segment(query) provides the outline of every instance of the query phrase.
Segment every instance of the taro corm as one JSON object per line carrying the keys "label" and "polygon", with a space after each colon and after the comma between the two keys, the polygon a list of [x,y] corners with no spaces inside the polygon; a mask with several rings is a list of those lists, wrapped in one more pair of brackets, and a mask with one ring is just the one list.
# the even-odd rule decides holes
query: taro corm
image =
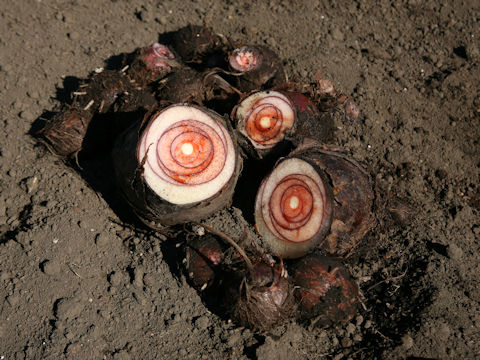
{"label": "taro corm", "polygon": [[[273,50],[261,45],[234,46],[230,40],[205,26],[189,25],[171,33],[168,42],[139,48],[125,58],[121,70],[98,70],[72,92],[72,101],[50,119],[39,133],[52,151],[63,156],[70,156],[88,148],[87,143],[103,144],[111,154],[117,188],[128,207],[149,227],[173,235],[185,234],[185,268],[190,284],[199,291],[206,302],[221,310],[237,324],[265,332],[290,320],[311,321],[321,325],[334,325],[353,319],[358,303],[358,288],[339,258],[329,258],[326,254],[347,258],[376,224],[373,187],[368,172],[339,148],[325,144],[332,140],[334,114],[342,104],[348,120],[358,120],[360,111],[352,99],[336,90],[333,81],[323,78],[321,71],[317,72],[316,82],[307,84],[288,83],[282,61]],[[238,195],[253,203],[241,208],[245,216],[254,214],[255,227],[260,237],[248,238],[248,225],[240,216],[235,218],[235,224],[244,226],[244,233],[237,241],[210,225],[210,219],[201,224],[201,220],[230,205],[244,160],[248,166]],[[397,221],[406,223],[413,214],[413,209],[402,202],[390,204],[389,210]],[[209,233],[196,236],[187,230],[192,222]],[[92,153],[99,155],[95,146]]]}
{"label": "taro corm", "polygon": [[330,231],[322,245],[323,249],[330,254],[340,256],[347,256],[359,245],[364,236],[376,225],[376,219],[373,212],[374,193],[371,178],[359,163],[342,153],[340,148],[331,146],[328,147],[311,139],[306,139],[297,149],[292,152],[291,156],[299,157],[313,164],[325,173],[333,190],[334,200],[333,216]]}
{"label": "taro corm", "polygon": [[221,264],[225,257],[225,252],[226,246],[214,236],[210,234],[206,234],[205,236],[196,237],[188,242],[186,250],[186,270],[192,286],[202,291],[212,287],[217,279],[216,273],[221,271]]}
{"label": "taro corm", "polygon": [[319,245],[324,239],[330,228],[333,210],[333,202],[332,191],[323,174],[322,170],[299,157],[288,157],[278,163],[274,169],[263,181],[258,191],[255,204],[255,215],[256,227],[266,246],[273,254],[286,258],[297,258],[304,255]]}
{"label": "taro corm", "polygon": [[245,272],[238,270],[229,277],[225,286],[225,299],[227,308],[227,312],[237,324],[257,330],[267,331],[292,319],[297,315],[297,305],[293,295],[293,287],[288,278],[288,275],[284,267],[283,263],[273,264],[266,263],[265,261],[259,261],[254,263],[252,268]]}
{"label": "taro corm", "polygon": [[255,90],[266,88],[270,88],[284,83],[287,81],[282,62],[276,53],[267,47],[262,45],[249,45],[237,48],[230,53],[228,57],[230,67],[232,72],[236,72],[232,80],[238,89],[246,93]]}
{"label": "taro corm", "polygon": [[73,107],[64,107],[61,111],[55,114],[52,118],[48,120],[43,128],[39,131],[38,135],[40,135],[48,148],[54,153],[61,156],[69,156],[75,154],[82,149],[82,145],[85,137],[88,126],[92,120],[93,114],[89,111]]}
{"label": "taro corm", "polygon": [[142,48],[136,50],[130,63],[126,74],[139,85],[142,87],[162,79],[173,70],[180,67],[180,63],[176,58],[172,51],[165,45],[157,43],[152,44],[152,45]]}
{"label": "taro corm", "polygon": [[241,101],[234,109],[232,113],[232,118],[239,136],[242,145],[250,155],[261,158],[268,154],[278,145],[282,143],[286,133],[291,130],[295,123],[295,110],[289,98],[277,91],[261,91],[253,93]]}
{"label": "taro corm", "polygon": [[138,122],[119,137],[113,151],[113,160],[118,182],[125,198],[140,218],[148,223],[152,221],[161,225],[171,225],[199,220],[224,207],[230,203],[242,162],[222,117],[208,109],[186,104],[176,104],[160,110],[149,113],[142,122]]}
{"label": "taro corm", "polygon": [[317,253],[313,253],[296,260],[291,267],[291,275],[293,283],[295,287],[294,293],[299,307],[300,319],[305,320],[313,318],[317,326],[327,326],[346,322],[350,320],[355,316],[359,302],[358,297],[358,287],[351,277],[344,265],[337,259],[321,255]]}
{"label": "taro corm", "polygon": [[295,145],[299,145],[307,136],[324,142],[330,140],[333,132],[333,122],[331,114],[320,112],[314,102],[302,93],[293,91],[281,91],[268,90],[254,92],[240,101],[238,105],[233,109],[231,117],[239,136],[240,143],[251,156],[262,158],[285,146],[284,139]]}

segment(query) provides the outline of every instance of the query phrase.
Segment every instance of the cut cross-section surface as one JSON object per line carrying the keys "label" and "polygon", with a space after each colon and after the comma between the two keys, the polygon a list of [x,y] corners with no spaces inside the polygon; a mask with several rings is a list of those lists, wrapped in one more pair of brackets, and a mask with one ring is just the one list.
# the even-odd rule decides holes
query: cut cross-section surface
{"label": "cut cross-section surface", "polygon": [[324,180],[320,170],[300,158],[288,158],[278,164],[269,176],[263,181],[257,194],[255,209],[255,217],[257,228],[268,248],[276,254],[285,258],[296,258],[302,256],[319,244],[324,238],[330,227],[332,212],[332,196],[330,188]]}

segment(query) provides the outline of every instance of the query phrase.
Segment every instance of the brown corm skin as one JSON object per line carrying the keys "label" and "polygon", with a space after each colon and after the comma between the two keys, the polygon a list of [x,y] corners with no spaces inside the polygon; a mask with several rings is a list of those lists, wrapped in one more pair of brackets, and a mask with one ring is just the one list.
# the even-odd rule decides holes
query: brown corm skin
{"label": "brown corm skin", "polygon": [[134,87],[128,78],[122,72],[111,70],[105,70],[100,73],[92,75],[85,83],[79,87],[78,91],[74,92],[73,104],[75,107],[88,110],[94,113],[105,113],[109,112],[119,96],[126,93],[133,91]]}
{"label": "brown corm skin", "polygon": [[325,146],[308,138],[291,154],[314,163],[325,172],[333,190],[334,200],[334,212],[330,232],[322,246],[325,251],[332,255],[345,256],[358,245],[364,237],[376,224],[376,219],[373,212],[374,193],[370,177],[360,165],[340,152],[330,150]]}
{"label": "brown corm skin", "polygon": [[163,66],[150,66],[146,63],[150,60],[151,54],[151,47],[152,46],[138,49],[133,53],[131,62],[127,71],[127,75],[139,86],[143,88],[153,83],[162,79],[178,67],[180,67],[180,63],[173,59],[160,59],[166,64]]}
{"label": "brown corm skin", "polygon": [[185,63],[200,63],[204,60],[205,56],[221,50],[223,46],[221,38],[210,29],[208,27],[190,24],[190,25],[180,29],[173,34],[172,39],[172,46],[176,52]]}
{"label": "brown corm skin", "polygon": [[287,278],[282,276],[282,269],[283,265],[279,264],[272,266],[262,262],[254,264],[253,274],[246,274],[241,278],[238,273],[234,275],[235,280],[228,285],[226,291],[225,299],[230,299],[227,310],[231,315],[232,319],[238,324],[252,329],[266,331],[270,330],[278,326],[295,317],[297,313],[297,308],[295,300],[293,296],[293,290],[292,286]]}
{"label": "brown corm skin", "polygon": [[39,131],[38,135],[42,137],[46,142],[47,146],[56,154],[60,156],[69,156],[81,150],[88,126],[92,119],[92,113],[81,109],[68,107],[63,109],[46,122],[44,128]]}
{"label": "brown corm skin", "polygon": [[295,297],[299,304],[300,318],[304,320],[313,318],[317,326],[324,326],[347,322],[355,316],[358,304],[358,288],[345,267],[336,259],[316,254],[311,254],[299,259],[292,264],[291,276],[295,287]]}
{"label": "brown corm skin", "polygon": [[161,101],[166,101],[172,103],[191,103],[202,104],[207,96],[207,91],[202,74],[189,67],[183,67],[171,73],[159,84],[159,88],[156,94],[157,98]]}
{"label": "brown corm skin", "polygon": [[188,242],[186,250],[186,269],[188,277],[193,287],[194,287],[198,290],[206,290],[214,284],[217,270],[225,257],[224,248],[226,247],[212,235],[207,234],[203,236],[198,237],[189,242]]}
{"label": "brown corm skin", "polygon": [[327,142],[332,140],[334,127],[332,113],[330,112],[320,112],[316,104],[308,97],[302,93],[290,91],[283,91],[284,94],[291,99],[296,111],[296,120],[294,128],[287,135],[287,139],[291,141],[294,145],[298,145],[306,138],[312,138],[322,142]]}

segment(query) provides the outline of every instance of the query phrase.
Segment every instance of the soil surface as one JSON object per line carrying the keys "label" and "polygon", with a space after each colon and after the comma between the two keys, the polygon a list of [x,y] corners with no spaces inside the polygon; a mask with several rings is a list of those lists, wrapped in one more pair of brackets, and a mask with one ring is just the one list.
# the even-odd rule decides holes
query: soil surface
{"label": "soil surface", "polygon": [[[163,1],[1,0],[0,13],[0,257],[0,359],[419,359],[480,359],[480,150],[480,5],[477,0],[453,1],[245,1],[167,0]],[[188,25],[205,23],[240,42],[267,44],[280,53],[291,81],[311,81],[319,68],[357,102],[362,112],[361,122],[349,123],[339,115],[334,143],[343,147],[365,166],[375,179],[380,223],[357,254],[346,263],[361,289],[363,305],[354,319],[341,327],[325,329],[293,322],[265,334],[239,328],[209,310],[179,270],[180,239],[169,239],[125,218],[109,188],[95,176],[101,169],[90,161],[83,169],[65,164],[30,135],[41,118],[60,104],[78,81],[116,55],[156,42],[160,34]],[[413,202],[418,212],[408,224],[398,225],[382,211],[397,196]],[[231,207],[209,220],[237,237],[243,232],[238,209]]]}

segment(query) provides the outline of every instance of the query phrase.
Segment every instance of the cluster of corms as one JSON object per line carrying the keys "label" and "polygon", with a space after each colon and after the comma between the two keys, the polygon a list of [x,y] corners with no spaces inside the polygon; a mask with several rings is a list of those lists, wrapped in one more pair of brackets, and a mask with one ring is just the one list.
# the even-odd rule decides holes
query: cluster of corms
{"label": "cluster of corms", "polygon": [[354,121],[360,115],[354,101],[336,91],[332,82],[318,74],[314,82],[308,84],[288,83],[281,59],[270,49],[262,45],[239,45],[203,26],[190,25],[172,33],[164,44],[155,43],[125,56],[121,70],[96,71],[72,93],[72,100],[47,121],[39,134],[50,149],[58,155],[70,157],[89,147],[110,144],[119,192],[141,221],[155,229],[200,221],[230,205],[244,161],[274,166],[258,187],[254,208],[255,227],[261,241],[237,241],[203,223],[206,234],[189,239],[186,248],[186,271],[192,285],[208,299],[214,298],[226,315],[240,325],[262,330],[268,330],[291,319],[315,319],[316,323],[326,325],[342,323],[354,317],[358,302],[358,287],[340,260],[352,252],[376,223],[372,210],[374,195],[368,174],[337,147],[324,145],[332,138],[334,112],[342,107],[347,118]]}

